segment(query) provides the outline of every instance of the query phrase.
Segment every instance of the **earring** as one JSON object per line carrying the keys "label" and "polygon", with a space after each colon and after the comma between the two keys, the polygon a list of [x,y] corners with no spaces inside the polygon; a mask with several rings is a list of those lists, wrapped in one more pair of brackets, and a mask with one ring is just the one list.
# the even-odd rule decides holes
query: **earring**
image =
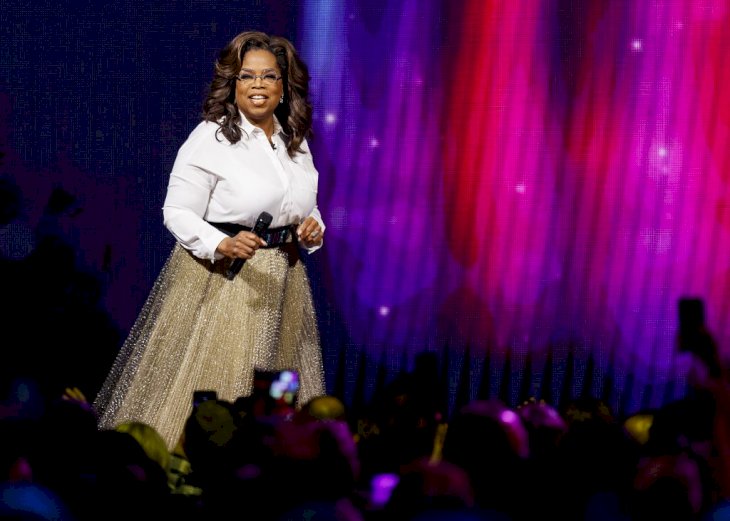
{"label": "earring", "polygon": [[284,101],[284,96],[282,93],[282,95],[279,102],[281,105]]}

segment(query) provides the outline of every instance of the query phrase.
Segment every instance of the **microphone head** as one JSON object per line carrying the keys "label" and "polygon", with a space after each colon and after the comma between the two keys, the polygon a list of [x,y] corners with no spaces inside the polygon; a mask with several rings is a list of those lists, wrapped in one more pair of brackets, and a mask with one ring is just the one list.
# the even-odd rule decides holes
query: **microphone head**
{"label": "microphone head", "polygon": [[257,234],[264,232],[270,225],[273,219],[273,216],[267,212],[263,211],[259,216],[252,231]]}

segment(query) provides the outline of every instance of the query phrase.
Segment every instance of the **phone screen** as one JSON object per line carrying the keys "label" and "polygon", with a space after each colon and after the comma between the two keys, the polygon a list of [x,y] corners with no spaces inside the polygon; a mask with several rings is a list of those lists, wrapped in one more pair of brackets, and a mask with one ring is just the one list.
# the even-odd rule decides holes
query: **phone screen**
{"label": "phone screen", "polygon": [[679,301],[679,309],[680,331],[685,332],[695,331],[704,325],[705,316],[703,300],[698,298],[681,298]]}
{"label": "phone screen", "polygon": [[261,414],[270,414],[277,411],[287,410],[293,408],[300,385],[299,376],[298,372],[294,370],[284,370],[274,371],[257,369],[254,373],[254,377],[253,396],[256,409]]}
{"label": "phone screen", "polygon": [[679,323],[680,349],[684,351],[693,349],[705,325],[705,314],[704,303],[702,299],[685,297],[680,299],[678,307],[679,315]]}
{"label": "phone screen", "polygon": [[297,371],[287,370],[277,372],[269,387],[269,396],[275,400],[280,401],[288,405],[293,405],[297,393],[299,389],[299,380]]}
{"label": "phone screen", "polygon": [[198,407],[201,402],[208,400],[217,400],[217,392],[213,390],[196,390],[193,394],[193,407]]}

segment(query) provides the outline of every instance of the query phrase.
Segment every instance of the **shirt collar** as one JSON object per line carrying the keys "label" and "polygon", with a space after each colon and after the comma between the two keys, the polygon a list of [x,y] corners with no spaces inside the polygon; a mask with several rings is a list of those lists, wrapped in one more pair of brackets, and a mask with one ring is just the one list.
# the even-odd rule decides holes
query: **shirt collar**
{"label": "shirt collar", "polygon": [[[249,138],[257,127],[250,122],[243,114],[239,109],[239,118],[240,116],[239,126],[244,132],[247,138]],[[273,136],[280,134],[285,135],[276,115],[273,116],[274,122],[274,127]]]}

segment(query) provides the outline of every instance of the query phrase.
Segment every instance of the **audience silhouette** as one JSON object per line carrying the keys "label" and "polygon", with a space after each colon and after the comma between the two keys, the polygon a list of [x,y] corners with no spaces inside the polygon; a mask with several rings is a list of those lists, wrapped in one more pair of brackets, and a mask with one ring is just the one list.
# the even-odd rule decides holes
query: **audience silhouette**
{"label": "audience silhouette", "polygon": [[250,396],[232,402],[210,398],[195,405],[175,451],[169,452],[152,427],[134,422],[121,424],[112,430],[98,430],[95,412],[81,391],[72,387],[50,402],[39,417],[3,416],[3,487],[8,495],[0,519],[45,519],[41,513],[22,514],[27,506],[14,498],[24,493],[36,498],[38,511],[47,504],[58,504],[59,519],[79,520],[130,517],[191,520],[229,518],[281,521],[292,519],[373,520],[524,520],[542,517],[565,520],[679,520],[708,521],[727,517],[728,419],[728,383],[721,373],[697,370],[688,396],[656,409],[621,418],[601,399],[582,396],[567,403],[563,409],[532,398],[513,408],[496,398],[471,400],[447,418],[436,399],[421,400],[417,374],[403,374],[385,387],[361,413],[374,422],[369,436],[358,435],[359,420],[339,397],[324,395],[288,409],[259,407]]}

